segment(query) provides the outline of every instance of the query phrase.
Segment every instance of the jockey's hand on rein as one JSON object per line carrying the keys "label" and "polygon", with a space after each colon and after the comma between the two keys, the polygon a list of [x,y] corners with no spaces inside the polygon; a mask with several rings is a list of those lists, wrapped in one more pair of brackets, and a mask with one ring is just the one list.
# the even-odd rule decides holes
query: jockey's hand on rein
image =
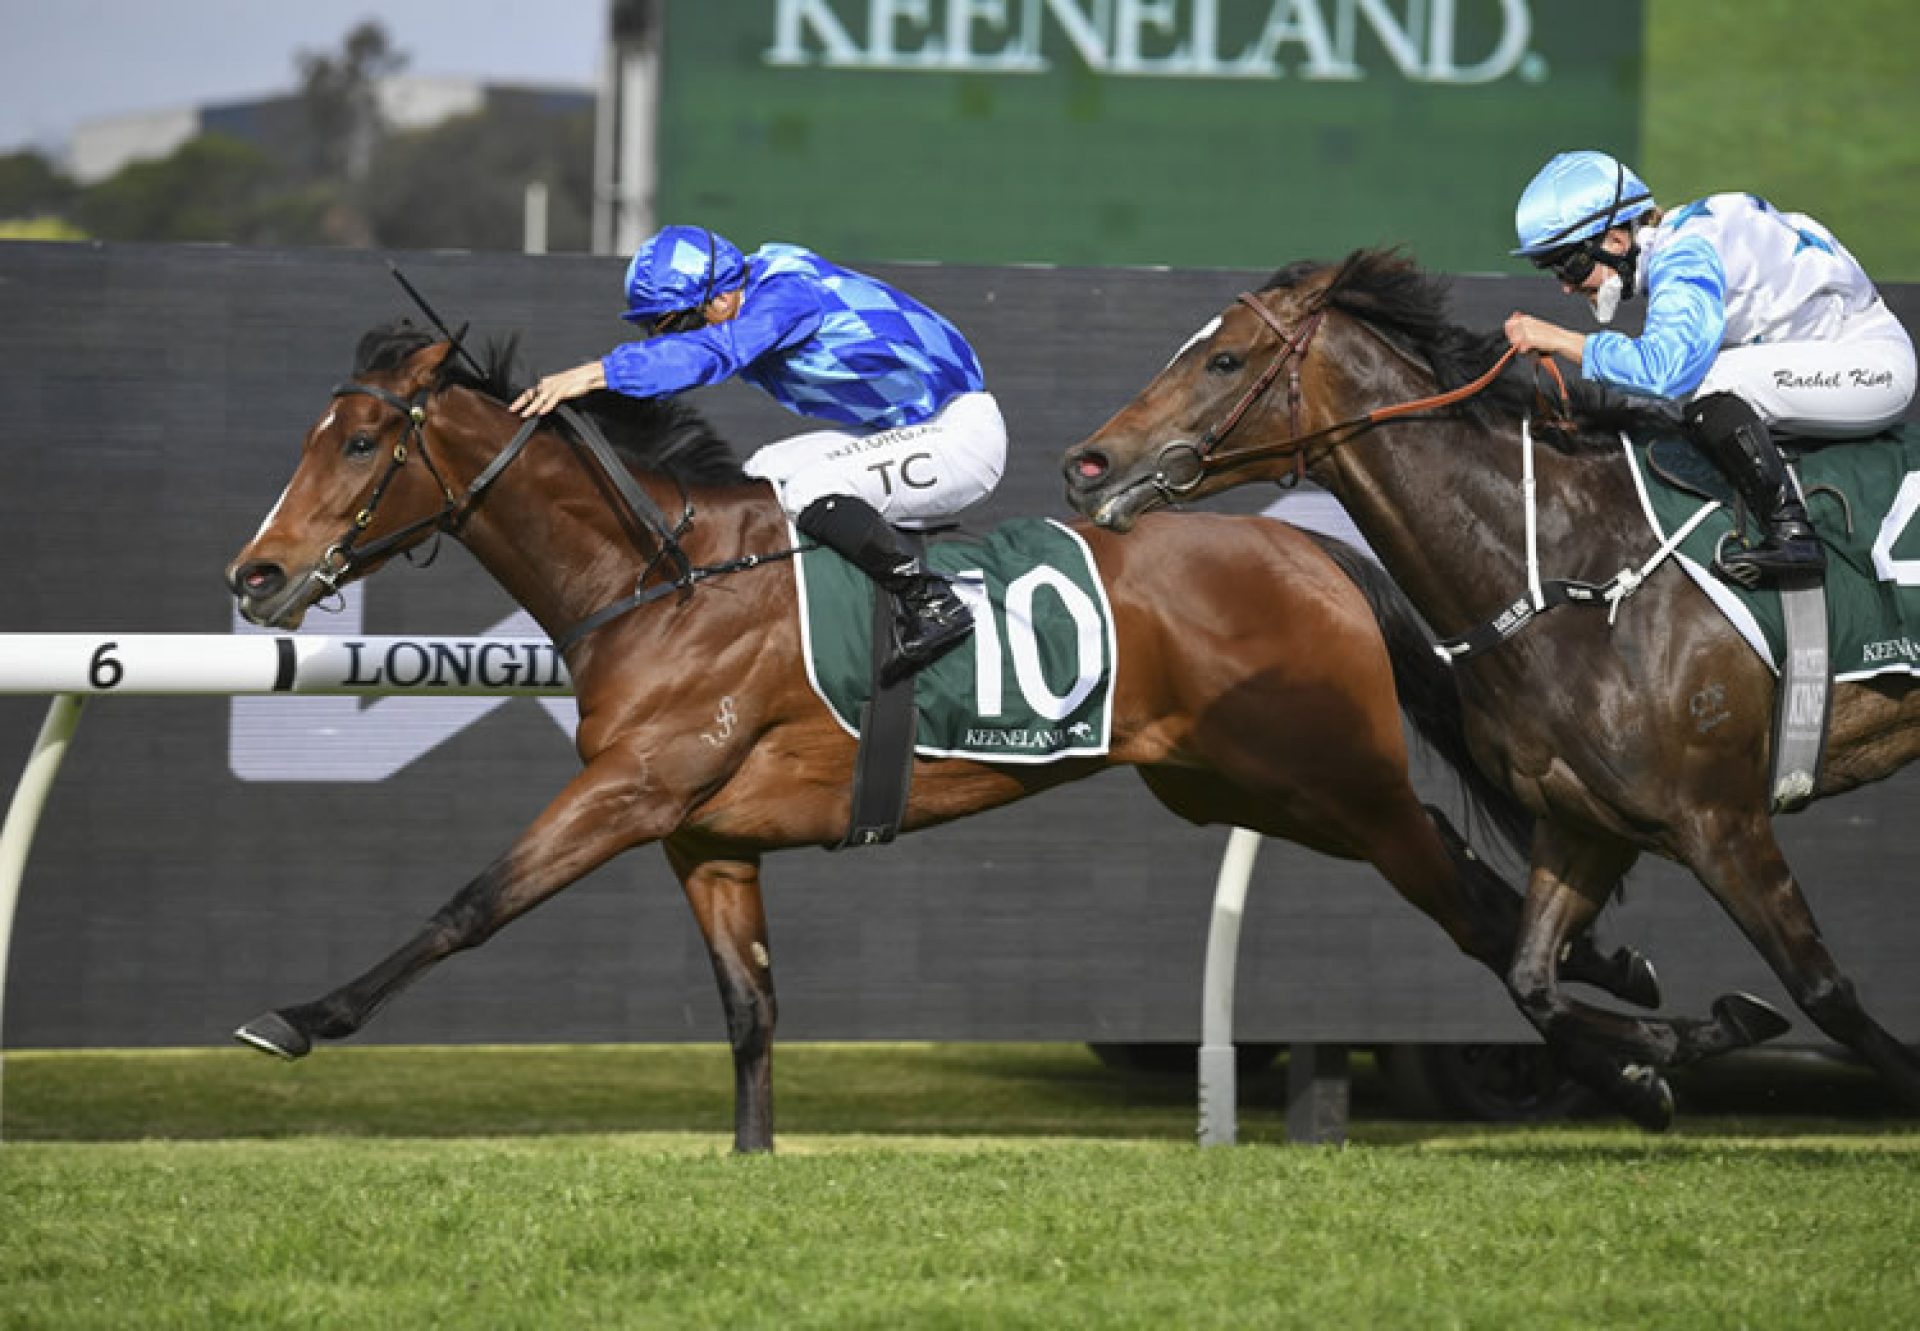
{"label": "jockey's hand on rein", "polygon": [[537,384],[521,393],[512,403],[510,409],[524,417],[532,417],[546,414],[563,402],[606,387],[604,368],[598,359],[542,378]]}

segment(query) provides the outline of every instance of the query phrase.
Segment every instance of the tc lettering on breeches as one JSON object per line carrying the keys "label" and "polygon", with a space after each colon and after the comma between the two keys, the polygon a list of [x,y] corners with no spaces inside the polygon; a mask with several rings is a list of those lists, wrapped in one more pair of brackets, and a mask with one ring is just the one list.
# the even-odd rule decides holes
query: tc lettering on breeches
{"label": "tc lettering on breeches", "polygon": [[1007,435],[997,405],[988,393],[970,393],[952,400],[942,412],[925,422],[864,435],[838,430],[815,431],[771,444],[756,452],[744,467],[748,474],[774,483],[786,512],[795,516],[815,500],[833,494],[856,494],[896,525],[914,527],[949,518],[985,498],[997,484],[1004,466]]}

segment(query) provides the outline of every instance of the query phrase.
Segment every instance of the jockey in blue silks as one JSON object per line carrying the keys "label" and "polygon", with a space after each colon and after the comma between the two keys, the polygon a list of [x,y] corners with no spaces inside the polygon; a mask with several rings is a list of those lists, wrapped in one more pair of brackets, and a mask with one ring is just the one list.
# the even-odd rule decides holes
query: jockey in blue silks
{"label": "jockey in blue silks", "polygon": [[1900,420],[1916,390],[1913,342],[1855,259],[1825,227],[1803,214],[1783,213],[1753,194],[1720,193],[1666,212],[1632,171],[1605,153],[1582,150],[1554,156],[1527,186],[1516,207],[1517,254],[1587,297],[1599,322],[1609,323],[1620,301],[1646,292],[1646,320],[1639,338],[1611,331],[1581,335],[1517,312],[1505,324],[1511,345],[1577,360],[1585,377],[1629,393],[1682,403],[1691,436],[1732,481],[1765,528],[1761,544],[1723,557],[1721,572],[1742,584],[1819,575],[1825,554],[1773,442],[1772,431],[1818,439],[1871,434]]}
{"label": "jockey in blue silks", "polygon": [[897,647],[883,674],[891,681],[914,671],[965,639],[972,615],[945,579],[924,568],[893,528],[918,528],[952,516],[987,497],[1002,475],[1007,441],[1004,423],[972,348],[952,324],[911,297],[875,278],[841,267],[797,246],[768,243],[749,257],[709,229],[671,225],[641,244],[625,273],[626,320],[642,328],[646,340],[619,345],[601,359],[544,378],[515,401],[513,409],[531,417],[589,391],[605,388],[636,397],[662,397],[737,376],[763,390],[787,409],[831,426],[763,447],[744,464],[748,474],[771,482],[798,530],[841,554],[896,597]]}

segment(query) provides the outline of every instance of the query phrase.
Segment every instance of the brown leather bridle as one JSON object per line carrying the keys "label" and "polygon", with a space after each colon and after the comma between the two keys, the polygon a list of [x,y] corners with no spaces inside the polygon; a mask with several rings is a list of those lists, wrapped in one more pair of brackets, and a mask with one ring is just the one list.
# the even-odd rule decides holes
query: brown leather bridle
{"label": "brown leather bridle", "polygon": [[[1251,309],[1281,341],[1271,362],[1218,423],[1205,431],[1197,443],[1182,440],[1167,444],[1158,452],[1152,484],[1171,500],[1193,492],[1207,476],[1271,457],[1293,457],[1294,467],[1281,486],[1296,486],[1308,470],[1308,445],[1338,435],[1333,447],[1382,422],[1453,405],[1482,391],[1494,381],[1519,351],[1511,346],[1484,375],[1459,388],[1404,403],[1388,405],[1305,434],[1300,433],[1301,371],[1309,346],[1322,325],[1328,308],[1324,296],[1302,317],[1292,332],[1252,293],[1241,293],[1236,300]],[[1268,391],[1283,369],[1287,371],[1288,438],[1229,452],[1217,451],[1253,405]],[[1187,456],[1190,474],[1176,478],[1169,469],[1169,459],[1182,454]],[[1558,385],[1563,402],[1567,389],[1553,360],[1541,357]]]}

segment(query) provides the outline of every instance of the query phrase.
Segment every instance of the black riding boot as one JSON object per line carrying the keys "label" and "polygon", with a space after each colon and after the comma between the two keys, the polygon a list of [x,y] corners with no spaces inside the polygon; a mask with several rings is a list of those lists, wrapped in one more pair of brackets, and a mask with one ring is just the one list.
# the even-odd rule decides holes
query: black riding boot
{"label": "black riding boot", "polygon": [[901,542],[897,533],[875,509],[856,496],[838,495],[816,500],[796,517],[798,530],[843,556],[894,597],[896,608],[896,652],[882,667],[882,683],[891,683],[926,666],[963,640],[973,627],[972,615],[944,577],[927,569]]}
{"label": "black riding boot", "polygon": [[1686,422],[1696,442],[1732,482],[1764,530],[1762,542],[1757,546],[1724,554],[1719,562],[1721,573],[1749,589],[1764,581],[1788,582],[1818,579],[1825,569],[1825,552],[1765,424],[1749,404],[1734,394],[1722,392],[1696,400],[1686,409]]}

